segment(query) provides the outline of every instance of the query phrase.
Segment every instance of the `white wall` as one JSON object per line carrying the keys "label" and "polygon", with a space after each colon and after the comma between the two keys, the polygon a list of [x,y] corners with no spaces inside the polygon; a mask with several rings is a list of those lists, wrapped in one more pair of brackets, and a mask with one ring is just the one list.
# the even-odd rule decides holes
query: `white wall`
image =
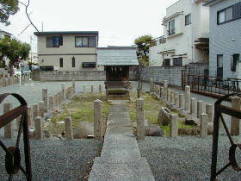
{"label": "white wall", "polygon": [[[195,40],[201,37],[204,38],[208,38],[209,30],[209,7],[204,7],[202,2],[197,3],[193,3],[193,0],[180,0],[167,8],[166,13],[166,18],[171,17],[175,14],[179,13],[179,15],[175,17],[175,28],[176,32],[175,35],[168,35],[167,31],[167,27],[168,22],[164,23],[163,27],[165,34],[164,36],[167,37],[167,42],[161,46],[152,47],[150,53],[150,65],[156,66],[160,66],[161,64],[156,63],[158,58],[162,59],[157,62],[162,62],[164,58],[169,57],[172,59],[174,57],[170,57],[170,54],[160,55],[156,55],[156,52],[160,52],[170,50],[175,50],[174,55],[178,55],[185,54],[183,57],[183,65],[188,64],[192,62],[203,62],[208,61],[208,54],[205,54],[199,50],[195,48],[194,43]],[[191,14],[192,21],[191,19],[192,24],[185,26],[185,15]]]}

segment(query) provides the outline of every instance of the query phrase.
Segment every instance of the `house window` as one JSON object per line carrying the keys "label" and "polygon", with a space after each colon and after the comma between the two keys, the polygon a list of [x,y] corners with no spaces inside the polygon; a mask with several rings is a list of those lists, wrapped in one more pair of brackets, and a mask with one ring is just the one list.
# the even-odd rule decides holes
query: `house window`
{"label": "house window", "polygon": [[95,68],[96,66],[96,62],[83,62],[82,64],[82,68]]}
{"label": "house window", "polygon": [[218,24],[222,24],[234,20],[241,18],[241,2],[237,3],[231,6],[220,11],[218,11],[217,16],[217,22]]}
{"label": "house window", "polygon": [[78,47],[96,47],[97,43],[96,41],[96,37],[92,36],[94,37],[82,37],[78,36],[76,37],[75,38],[75,46]]}
{"label": "house window", "polygon": [[191,23],[191,14],[189,14],[185,16],[185,26],[192,24]]}
{"label": "house window", "polygon": [[231,62],[231,71],[236,72],[237,66],[238,61],[239,63],[240,58],[240,54],[233,54]]}
{"label": "house window", "polygon": [[61,67],[62,69],[63,65],[63,58],[60,58],[59,61],[59,67]]}
{"label": "house window", "polygon": [[174,19],[168,22],[168,35],[172,35],[175,34],[175,19]]}
{"label": "house window", "polygon": [[164,59],[163,64],[163,66],[170,66],[170,59]]}
{"label": "house window", "polygon": [[182,57],[177,57],[179,58],[173,58],[173,66],[182,66]]}
{"label": "house window", "polygon": [[72,67],[75,67],[75,57],[72,57]]}
{"label": "house window", "polygon": [[47,37],[46,40],[46,46],[49,47],[58,47],[63,45],[63,37],[61,36],[50,36],[52,37]]}

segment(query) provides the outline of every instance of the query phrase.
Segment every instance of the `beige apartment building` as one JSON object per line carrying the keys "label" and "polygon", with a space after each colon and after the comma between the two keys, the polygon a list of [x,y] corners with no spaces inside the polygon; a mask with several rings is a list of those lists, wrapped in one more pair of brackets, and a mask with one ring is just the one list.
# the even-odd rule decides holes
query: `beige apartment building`
{"label": "beige apartment building", "polygon": [[58,32],[35,32],[34,34],[38,37],[38,42],[37,40],[39,64],[41,70],[46,71],[58,70],[59,71],[85,71],[96,70],[97,55],[98,37],[98,31],[62,31]]}

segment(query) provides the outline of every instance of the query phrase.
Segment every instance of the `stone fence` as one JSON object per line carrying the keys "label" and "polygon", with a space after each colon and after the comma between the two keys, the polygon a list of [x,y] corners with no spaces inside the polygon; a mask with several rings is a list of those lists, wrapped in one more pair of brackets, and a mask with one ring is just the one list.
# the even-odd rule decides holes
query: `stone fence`
{"label": "stone fence", "polygon": [[148,68],[144,68],[142,74],[142,80],[147,81],[153,80],[155,82],[160,82],[163,80],[168,80],[169,84],[173,86],[182,86],[182,72],[184,69],[184,67],[146,67]]}
{"label": "stone fence", "polygon": [[[74,80],[79,81],[105,81],[106,79],[106,75],[105,71],[89,70],[91,71],[41,71],[37,70],[32,72],[32,79],[38,81],[70,81]],[[136,80],[136,75],[135,71],[130,71],[129,76],[131,81],[132,80]]]}
{"label": "stone fence", "polygon": [[21,79],[20,81],[20,77],[10,76],[6,77],[2,77],[0,80],[0,88],[2,87],[6,87],[12,85],[17,84],[21,82],[23,83],[29,81],[30,79],[30,75],[25,75],[21,77]]}
{"label": "stone fence", "polygon": [[[65,103],[71,99],[76,93],[75,81],[72,81],[72,86],[65,88],[64,84],[61,85],[61,91],[57,92],[55,95],[51,96],[48,95],[48,89],[42,89],[42,100],[37,104],[28,107],[28,122],[30,134],[30,138],[41,139],[45,138],[44,137],[43,131],[45,119],[47,118],[49,119],[52,115],[52,113],[56,112],[61,111],[61,105]],[[13,138],[17,132],[20,119],[20,116],[14,121],[10,122],[9,124],[4,127],[4,138]],[[73,139],[73,134],[72,121],[71,116],[65,118],[64,123],[65,121],[65,139]],[[94,113],[95,117],[95,122],[100,121],[101,113],[101,105],[99,105],[95,107]],[[99,84],[100,85],[91,85],[91,89],[89,91],[93,94],[96,86],[97,86],[99,93],[103,93],[104,89],[103,85]],[[3,106],[5,113],[11,110],[12,106],[10,103],[5,103]],[[102,123],[101,126],[102,132],[99,134],[103,135],[104,133],[103,128],[104,130]],[[84,84],[83,89],[86,93],[86,88]],[[96,101],[101,104],[100,101]],[[102,136],[98,136],[99,139]],[[93,104],[96,105],[97,103]]]}
{"label": "stone fence", "polygon": [[[195,98],[191,96],[190,87],[191,86],[185,86],[185,91],[183,94],[178,92],[176,92],[172,89],[168,88],[168,82],[166,79],[163,84],[165,86],[161,86],[156,84],[151,84],[150,92],[152,93],[163,101],[169,106],[173,109],[177,110],[183,114],[184,115],[185,115],[186,120],[192,120],[195,124],[199,126],[200,130],[200,136],[202,137],[206,137],[209,131],[209,133],[213,131],[214,109],[214,105],[201,101],[203,100],[198,100]],[[238,135],[240,134],[239,123],[239,119],[237,122],[237,118],[233,117],[231,119],[231,135]],[[235,109],[239,108],[240,110],[241,104],[240,97],[233,97],[232,100],[232,108]],[[172,117],[171,122],[171,134],[174,135],[178,135],[178,129],[174,129],[174,134],[172,131],[172,124],[176,125],[173,127],[176,127],[177,123],[173,123],[173,120],[177,121],[177,120],[174,115],[174,119],[173,119],[173,115],[171,113],[167,113],[167,117]]]}
{"label": "stone fence", "polygon": [[209,73],[207,72],[208,68],[208,64],[196,63],[192,63],[185,66],[175,66],[170,67],[156,66],[144,68],[142,72],[142,80],[148,82],[152,80],[153,81],[157,83],[161,83],[163,79],[164,80],[168,80],[170,86],[179,87],[183,86],[184,85],[188,75],[204,75],[205,73]]}

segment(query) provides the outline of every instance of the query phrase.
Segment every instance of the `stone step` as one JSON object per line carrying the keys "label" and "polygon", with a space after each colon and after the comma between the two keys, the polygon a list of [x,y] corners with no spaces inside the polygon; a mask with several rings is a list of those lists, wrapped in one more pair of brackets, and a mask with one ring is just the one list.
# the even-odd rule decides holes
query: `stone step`
{"label": "stone step", "polygon": [[89,181],[153,181],[155,180],[149,165],[145,159],[140,159],[135,161],[120,163],[122,162],[111,163],[100,158],[101,159],[98,158],[94,163],[91,174],[90,173]]}

